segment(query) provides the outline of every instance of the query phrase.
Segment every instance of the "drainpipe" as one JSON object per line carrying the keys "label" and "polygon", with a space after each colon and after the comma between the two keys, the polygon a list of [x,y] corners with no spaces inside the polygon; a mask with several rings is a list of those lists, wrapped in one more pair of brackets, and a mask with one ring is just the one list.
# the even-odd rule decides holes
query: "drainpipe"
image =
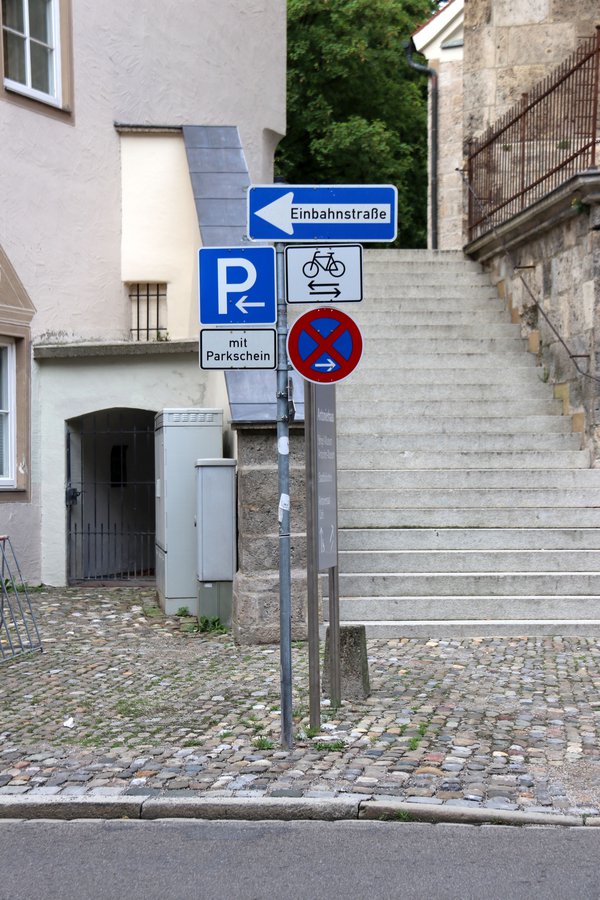
{"label": "drainpipe", "polygon": [[419,72],[426,74],[431,80],[431,129],[430,134],[431,156],[431,173],[430,184],[431,206],[431,248],[438,250],[438,112],[438,74],[435,69],[416,62],[412,58],[416,49],[412,39],[404,44],[407,61],[410,67]]}

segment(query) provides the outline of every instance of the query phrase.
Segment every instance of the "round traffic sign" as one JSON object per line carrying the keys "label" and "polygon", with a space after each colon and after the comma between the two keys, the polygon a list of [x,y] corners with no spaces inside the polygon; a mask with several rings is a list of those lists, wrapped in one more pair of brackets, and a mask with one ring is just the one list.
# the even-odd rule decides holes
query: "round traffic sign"
{"label": "round traffic sign", "polygon": [[361,333],[353,319],[339,309],[320,307],[302,314],[292,325],[289,331],[287,342],[288,357],[293,367],[307,380],[318,383],[332,383],[343,380],[355,369],[361,357],[363,345]]}

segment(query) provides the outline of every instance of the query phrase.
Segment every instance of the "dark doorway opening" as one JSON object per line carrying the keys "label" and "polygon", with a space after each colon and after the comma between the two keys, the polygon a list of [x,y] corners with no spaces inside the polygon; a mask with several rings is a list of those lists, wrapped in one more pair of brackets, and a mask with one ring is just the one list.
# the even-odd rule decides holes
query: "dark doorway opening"
{"label": "dark doorway opening", "polygon": [[67,571],[69,583],[88,581],[126,582],[153,579],[155,570],[155,491],[154,412],[136,409],[110,409],[88,414],[68,421],[66,436]]}

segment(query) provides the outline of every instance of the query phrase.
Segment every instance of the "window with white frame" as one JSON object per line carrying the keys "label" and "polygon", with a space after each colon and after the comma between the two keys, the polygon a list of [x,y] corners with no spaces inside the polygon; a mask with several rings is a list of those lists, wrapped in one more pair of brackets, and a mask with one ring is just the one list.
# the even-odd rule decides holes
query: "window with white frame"
{"label": "window with white frame", "polygon": [[15,443],[16,425],[15,421],[16,403],[16,396],[15,347],[13,342],[5,338],[0,338],[0,487],[14,487],[16,483],[15,478],[15,462],[16,450]]}
{"label": "window with white frame", "polygon": [[57,106],[61,104],[61,73],[59,35],[59,0],[1,0],[3,41],[4,87]]}

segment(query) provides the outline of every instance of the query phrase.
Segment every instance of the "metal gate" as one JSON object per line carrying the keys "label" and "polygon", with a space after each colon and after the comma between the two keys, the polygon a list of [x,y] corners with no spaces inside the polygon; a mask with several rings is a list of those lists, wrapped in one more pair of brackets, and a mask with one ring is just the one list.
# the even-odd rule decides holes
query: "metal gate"
{"label": "metal gate", "polygon": [[69,583],[84,581],[128,581],[154,577],[155,557],[155,492],[154,413],[142,410],[112,409],[90,414],[68,422],[66,438],[67,571]]}

